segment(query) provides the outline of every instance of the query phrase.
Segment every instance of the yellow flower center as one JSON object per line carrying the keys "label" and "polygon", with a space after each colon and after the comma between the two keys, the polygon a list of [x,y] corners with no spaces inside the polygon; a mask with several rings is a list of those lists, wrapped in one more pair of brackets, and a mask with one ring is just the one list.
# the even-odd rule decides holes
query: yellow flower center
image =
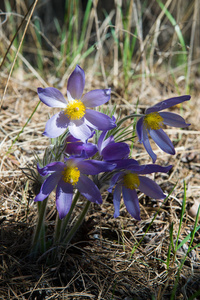
{"label": "yellow flower center", "polygon": [[147,129],[157,130],[161,128],[162,128],[163,124],[163,119],[158,112],[154,112],[147,114],[144,118],[144,123]]}
{"label": "yellow flower center", "polygon": [[68,116],[70,120],[79,120],[85,115],[85,111],[86,109],[84,104],[79,100],[75,99],[75,100],[70,101],[67,105],[64,111],[64,113]]}
{"label": "yellow flower center", "polygon": [[63,177],[63,180],[67,183],[74,185],[78,182],[80,176],[80,172],[77,167],[66,167],[62,173]]}
{"label": "yellow flower center", "polygon": [[125,187],[130,189],[132,190],[138,188],[140,184],[140,181],[138,175],[134,173],[130,173],[126,174],[123,178],[123,183]]}

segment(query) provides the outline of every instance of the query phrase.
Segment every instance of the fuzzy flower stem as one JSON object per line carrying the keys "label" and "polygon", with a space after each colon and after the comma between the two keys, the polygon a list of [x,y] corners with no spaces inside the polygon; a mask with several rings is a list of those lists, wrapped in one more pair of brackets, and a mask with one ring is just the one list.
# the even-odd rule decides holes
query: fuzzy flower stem
{"label": "fuzzy flower stem", "polygon": [[87,200],[87,202],[82,212],[78,218],[76,222],[68,233],[63,242],[65,245],[69,244],[69,243],[73,237],[75,233],[76,233],[83,221],[89,209],[91,202]]}
{"label": "fuzzy flower stem", "polygon": [[39,248],[42,253],[44,252],[46,247],[45,240],[45,227],[44,220],[46,209],[47,202],[48,200],[48,196],[44,201],[40,202],[38,202],[38,221],[36,226],[35,231],[34,237],[32,245],[32,253],[35,254],[39,251],[38,250]]}
{"label": "fuzzy flower stem", "polygon": [[60,236],[59,240],[60,240],[61,243],[64,237],[65,232],[69,221],[74,208],[75,207],[80,195],[80,191],[79,193],[78,189],[74,197],[72,204],[68,213],[65,218],[62,222],[59,234]]}
{"label": "fuzzy flower stem", "polygon": [[62,222],[62,221],[59,217],[59,216],[57,212],[56,223],[54,238],[54,244],[56,244],[58,242],[61,230]]}
{"label": "fuzzy flower stem", "polygon": [[60,235],[62,223],[62,221],[59,217],[59,215],[57,212],[56,221],[54,236],[54,243],[53,243],[55,247],[53,248],[52,252],[52,256],[51,258],[52,262],[56,261],[56,260],[58,253],[58,249],[57,245]]}

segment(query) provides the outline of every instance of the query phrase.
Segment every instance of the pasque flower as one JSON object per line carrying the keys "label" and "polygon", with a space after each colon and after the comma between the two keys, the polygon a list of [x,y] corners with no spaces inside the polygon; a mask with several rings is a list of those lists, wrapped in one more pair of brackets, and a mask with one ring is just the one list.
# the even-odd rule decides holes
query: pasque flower
{"label": "pasque flower", "polygon": [[119,143],[114,141],[114,137],[112,135],[105,139],[106,135],[108,131],[106,130],[101,133],[97,145],[96,145],[87,141],[84,143],[70,135],[68,136],[66,140],[67,144],[65,151],[67,154],[77,156],[84,156],[87,158],[94,156],[98,151],[102,160],[110,162],[114,162],[128,157],[130,150],[129,146],[125,143],[123,142],[119,142]]}
{"label": "pasque flower", "polygon": [[121,194],[123,195],[123,199],[127,210],[133,218],[140,221],[140,210],[138,198],[136,190],[138,189],[145,194],[150,197],[156,199],[164,199],[165,195],[161,189],[154,181],[147,177],[142,175],[158,172],[162,172],[166,173],[170,170],[172,166],[163,167],[155,164],[143,165],[140,166],[135,160],[131,159],[121,160],[121,165],[119,166],[121,170],[113,175],[108,191],[112,192],[113,187],[115,186],[113,197],[113,202],[115,210],[114,217],[118,217],[119,215],[120,206]]}
{"label": "pasque flower", "polygon": [[129,152],[130,154],[130,149],[128,145],[124,142],[116,142],[115,143],[114,138],[112,135],[110,136],[106,139],[105,138],[108,131],[103,131],[100,136],[98,140],[98,150],[101,157],[102,155],[103,160],[108,161],[117,161],[123,159],[128,158]]}
{"label": "pasque flower", "polygon": [[87,158],[94,156],[98,151],[98,149],[96,145],[87,141],[85,143],[83,142],[79,139],[74,138],[72,135],[70,135],[66,138],[66,142],[67,144],[65,150],[66,153],[70,155],[77,156],[81,156]]}
{"label": "pasque flower", "polygon": [[110,117],[102,113],[89,109],[105,103],[110,99],[111,91],[110,89],[99,89],[93,90],[83,95],[83,92],[85,84],[85,73],[78,64],[70,76],[67,85],[67,101],[60,91],[52,87],[44,88],[38,88],[38,95],[41,101],[48,106],[53,107],[59,107],[64,109],[56,114],[47,121],[44,133],[47,137],[53,138],[57,137],[64,133],[67,128],[68,128],[71,135],[78,139],[81,139],[84,143],[91,135],[91,129],[105,130],[114,128],[116,125]]}
{"label": "pasque flower", "polygon": [[143,143],[144,146],[149,155],[151,156],[153,163],[156,161],[157,157],[153,151],[150,144],[149,140],[148,133],[157,145],[166,153],[174,155],[175,151],[174,147],[171,141],[167,135],[162,129],[163,125],[167,125],[175,127],[179,127],[181,128],[189,126],[181,116],[177,114],[170,112],[160,112],[165,109],[186,101],[190,100],[190,95],[183,95],[185,96],[176,97],[168,99],[158,103],[151,107],[146,110],[145,115],[140,118],[137,123],[136,128],[137,133],[140,143]]}
{"label": "pasque flower", "polygon": [[41,187],[39,194],[36,196],[34,201],[42,201],[49,196],[49,195],[53,190],[56,186],[56,206],[61,220],[67,215],[71,206],[73,195],[73,188],[78,189],[80,193],[90,201],[100,204],[102,203],[102,200],[100,192],[97,186],[85,175],[94,175],[98,174],[102,172],[107,172],[112,170],[116,165],[109,163],[100,161],[92,160],[86,160],[83,158],[69,158],[64,162],[53,162],[42,168],[38,167],[38,171],[41,176],[48,176],[44,181]]}

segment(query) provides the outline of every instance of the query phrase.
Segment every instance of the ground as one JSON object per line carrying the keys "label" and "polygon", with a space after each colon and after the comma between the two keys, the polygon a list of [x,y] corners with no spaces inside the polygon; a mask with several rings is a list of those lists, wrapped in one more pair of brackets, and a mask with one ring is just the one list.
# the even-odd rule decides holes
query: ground
{"label": "ground", "polygon": [[[179,244],[193,229],[200,197],[200,114],[199,103],[200,99],[198,88],[192,88],[191,100],[180,107],[172,108],[173,112],[181,113],[185,120],[192,125],[182,130],[167,127],[166,131],[174,143],[176,150],[176,155],[172,157],[155,148],[158,156],[158,163],[164,166],[172,163],[173,167],[169,174],[155,174],[156,181],[167,195],[174,188],[168,199],[164,204],[140,194],[141,221],[137,221],[130,217],[124,206],[120,209],[120,217],[113,219],[113,212],[112,195],[105,196],[102,206],[92,205],[88,214],[82,226],[68,248],[60,246],[58,260],[53,264],[48,261],[48,254],[44,254],[33,260],[29,255],[30,247],[34,229],[37,219],[37,205],[33,202],[35,189],[32,180],[25,175],[27,167],[34,165],[35,158],[34,153],[41,156],[49,142],[47,138],[42,135],[48,115],[52,114],[52,110],[41,103],[23,131],[23,127],[28,120],[39,101],[36,91],[37,87],[42,85],[39,79],[26,78],[24,73],[21,81],[17,75],[11,77],[6,93],[3,100],[0,118],[1,160],[1,182],[0,186],[1,192],[1,237],[0,248],[1,264],[0,287],[0,299],[122,299],[126,300],[137,299],[170,299],[178,274],[178,268],[188,249],[189,241],[184,244],[178,251],[175,256],[171,253],[168,271],[166,264],[170,242],[170,229],[173,223],[173,238],[175,242],[179,226],[181,210],[184,193],[184,180],[186,185],[186,205],[180,235]],[[134,89],[130,101],[122,97],[119,90],[114,87],[111,99],[125,116],[130,110],[134,113],[138,95],[140,95],[138,111],[142,111],[149,105],[176,95],[174,91],[163,89],[159,81],[152,82],[148,81],[141,94],[141,89]],[[196,299],[191,297],[200,287],[200,266],[199,247],[195,247],[188,255],[182,268],[175,293],[177,299]],[[151,163],[150,159],[136,139],[132,156],[141,163]],[[56,215],[53,195],[47,213],[48,234],[51,238]],[[100,82],[90,79],[86,89],[96,88]],[[7,76],[0,78],[1,94],[4,92]],[[193,247],[200,242],[200,230],[195,235],[192,245]]]}

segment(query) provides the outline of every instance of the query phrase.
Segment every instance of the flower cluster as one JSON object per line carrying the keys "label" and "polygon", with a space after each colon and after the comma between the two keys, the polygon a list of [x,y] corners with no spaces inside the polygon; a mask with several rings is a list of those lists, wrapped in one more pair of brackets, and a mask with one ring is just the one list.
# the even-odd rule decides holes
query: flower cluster
{"label": "flower cluster", "polygon": [[[56,205],[60,219],[64,219],[69,212],[73,201],[74,190],[78,190],[85,198],[91,202],[102,204],[101,189],[106,187],[108,192],[113,192],[114,218],[119,216],[121,197],[121,193],[127,210],[133,218],[140,221],[140,210],[137,190],[154,199],[164,199],[166,196],[158,185],[151,179],[145,175],[157,172],[168,172],[172,166],[163,167],[155,164],[157,158],[151,147],[149,139],[149,135],[162,150],[169,154],[175,154],[175,150],[173,144],[162,128],[166,125],[177,127],[184,127],[189,126],[182,117],[171,112],[163,112],[164,109],[189,100],[190,96],[184,96],[172,98],[161,102],[147,109],[144,115],[141,114],[136,126],[136,132],[140,141],[152,159],[153,164],[140,165],[136,160],[130,158],[130,149],[128,144],[122,140],[116,139],[119,136],[118,125],[114,116],[110,116],[93,109],[109,101],[111,94],[111,89],[99,89],[93,90],[83,95],[85,83],[85,73],[78,64],[69,78],[67,86],[67,99],[55,88],[38,88],[38,96],[43,103],[51,107],[60,107],[62,110],[49,119],[46,124],[44,135],[50,138],[56,138],[64,135],[63,159],[53,161],[45,166],[38,165],[38,172],[44,179],[39,194],[36,196],[35,201],[42,201],[46,199],[52,191],[56,188]],[[131,119],[138,115],[130,115]]]}

